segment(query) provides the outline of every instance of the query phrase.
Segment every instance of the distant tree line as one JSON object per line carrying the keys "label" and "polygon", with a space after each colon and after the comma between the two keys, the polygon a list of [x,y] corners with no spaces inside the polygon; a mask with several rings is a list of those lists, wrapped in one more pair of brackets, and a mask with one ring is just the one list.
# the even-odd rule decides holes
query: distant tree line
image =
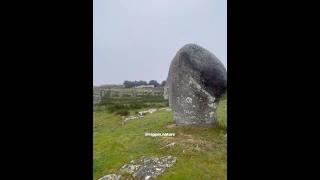
{"label": "distant tree line", "polygon": [[150,80],[148,84],[146,81],[139,80],[141,81],[131,81],[125,80],[123,84],[125,88],[130,88],[142,85],[154,85],[155,87],[164,86],[166,82],[167,81],[162,81],[160,85],[156,80]]}

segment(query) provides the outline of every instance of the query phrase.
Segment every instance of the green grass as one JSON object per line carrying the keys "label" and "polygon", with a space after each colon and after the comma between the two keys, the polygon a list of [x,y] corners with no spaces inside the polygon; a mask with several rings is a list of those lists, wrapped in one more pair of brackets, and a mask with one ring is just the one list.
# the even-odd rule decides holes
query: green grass
{"label": "green grass", "polygon": [[[220,128],[226,126],[226,100],[222,100],[219,105],[218,114],[218,127],[214,127],[174,126],[172,113],[167,111],[158,111],[152,114],[148,114],[144,118],[132,120],[123,125],[121,117],[102,109],[94,112],[94,154],[93,158],[94,162],[94,178],[95,180],[107,174],[114,173],[120,173],[119,170],[122,165],[134,159],[138,159],[142,156],[160,156],[171,155],[177,157],[177,163],[173,166],[167,169],[163,175],[158,177],[163,180],[172,179],[213,179],[222,180],[226,179],[227,163],[227,156],[226,152],[227,148],[226,139],[224,136],[226,132],[225,128]],[[145,137],[144,132],[172,132],[176,133],[176,137]],[[173,142],[177,145],[171,147],[163,147],[166,145]],[[131,114],[135,113],[132,109]]]}
{"label": "green grass", "polygon": [[218,126],[225,129],[227,128],[227,97],[226,99],[225,97],[221,99],[218,106],[217,111],[218,116],[217,119]]}
{"label": "green grass", "polygon": [[159,107],[163,107],[168,106],[168,101],[166,100],[161,96],[147,96],[127,97],[113,97],[105,96],[101,99],[103,100],[98,104],[94,106],[94,111],[109,111],[107,112],[123,115],[132,110],[139,110],[143,108]]}

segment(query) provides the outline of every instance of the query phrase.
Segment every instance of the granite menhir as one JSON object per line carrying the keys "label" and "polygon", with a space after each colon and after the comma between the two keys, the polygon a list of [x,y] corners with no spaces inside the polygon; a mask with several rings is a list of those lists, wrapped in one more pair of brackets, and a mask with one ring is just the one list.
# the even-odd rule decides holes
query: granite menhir
{"label": "granite menhir", "polygon": [[216,56],[209,51],[195,44],[187,44],[178,51],[171,63],[165,89],[165,97],[169,99],[169,104],[173,114],[176,124],[211,124],[215,123],[217,118],[216,111],[219,99],[227,90],[227,72],[224,66]]}

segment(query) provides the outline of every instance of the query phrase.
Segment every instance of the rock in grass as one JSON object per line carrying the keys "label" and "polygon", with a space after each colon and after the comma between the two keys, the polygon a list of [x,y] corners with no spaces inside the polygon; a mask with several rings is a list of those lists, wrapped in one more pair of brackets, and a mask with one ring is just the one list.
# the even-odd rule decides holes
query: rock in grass
{"label": "rock in grass", "polygon": [[130,174],[135,178],[133,179],[142,180],[154,179],[165,171],[166,168],[170,167],[175,163],[177,158],[172,156],[164,156],[159,158],[157,157],[143,157],[137,160],[133,160],[129,163],[124,165],[121,167],[121,171]]}
{"label": "rock in grass", "polygon": [[113,174],[110,174],[106,175],[99,179],[100,180],[120,180],[121,176],[122,175]]}
{"label": "rock in grass", "polygon": [[174,118],[177,124],[212,124],[216,122],[216,110],[220,97],[227,91],[227,73],[224,66],[217,57],[207,50],[195,44],[187,44],[178,51],[171,63],[166,84],[166,93],[169,99],[170,108],[172,109]]}

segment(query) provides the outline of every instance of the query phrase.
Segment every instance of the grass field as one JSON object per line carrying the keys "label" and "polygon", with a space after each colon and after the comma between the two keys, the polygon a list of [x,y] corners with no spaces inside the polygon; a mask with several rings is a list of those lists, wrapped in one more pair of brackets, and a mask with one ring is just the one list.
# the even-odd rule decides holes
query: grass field
{"label": "grass field", "polygon": [[[171,111],[159,111],[147,115],[143,118],[130,121],[123,126],[121,116],[113,114],[103,108],[94,112],[93,116],[94,122],[94,178],[95,180],[107,174],[114,173],[120,173],[118,171],[122,165],[134,159],[138,159],[142,156],[158,156],[171,155],[177,157],[177,161],[175,165],[166,170],[164,174],[157,179],[209,179],[224,180],[228,177],[226,176],[227,166],[227,140],[225,136],[227,123],[226,109],[227,100],[223,99],[219,104],[218,115],[219,126],[204,127],[182,126],[175,126],[173,120]],[[176,137],[145,137],[144,132],[161,132],[176,133]],[[166,145],[174,142],[175,145],[171,147],[165,147]],[[132,115],[138,109],[134,109],[129,111]]]}
{"label": "grass field", "polygon": [[166,100],[161,96],[145,96],[141,97],[106,97],[102,98],[102,100],[98,105],[94,107],[94,111],[107,111],[111,113],[115,113],[121,115],[128,115],[129,111],[138,110],[144,108],[158,108],[168,106],[168,101]]}

